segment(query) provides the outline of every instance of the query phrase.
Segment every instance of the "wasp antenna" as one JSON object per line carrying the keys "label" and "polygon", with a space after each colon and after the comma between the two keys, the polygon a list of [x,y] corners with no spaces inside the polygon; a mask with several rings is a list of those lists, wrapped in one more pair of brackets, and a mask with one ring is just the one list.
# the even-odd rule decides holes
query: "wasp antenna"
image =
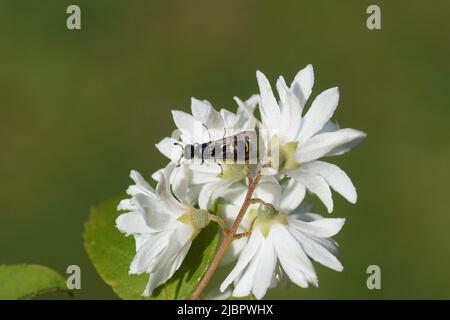
{"label": "wasp antenna", "polygon": [[182,150],[182,152],[180,158],[178,159],[178,163],[179,163],[177,167],[179,167],[181,164],[181,159],[183,158],[184,154],[184,148],[180,143],[176,142],[174,142],[174,145],[179,146]]}
{"label": "wasp antenna", "polygon": [[207,126],[203,123],[202,124],[206,129],[208,133],[209,137],[209,142],[213,141],[212,140],[211,135]]}

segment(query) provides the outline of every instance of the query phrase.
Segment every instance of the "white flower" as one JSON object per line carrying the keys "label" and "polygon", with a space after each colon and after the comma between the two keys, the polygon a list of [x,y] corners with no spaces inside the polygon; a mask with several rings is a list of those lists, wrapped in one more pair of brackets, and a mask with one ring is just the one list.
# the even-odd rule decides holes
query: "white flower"
{"label": "white flower", "polygon": [[[248,221],[252,222],[252,233],[241,252],[235,267],[221,285],[220,290],[224,291],[234,282],[233,296],[241,297],[253,294],[257,299],[261,299],[269,288],[274,287],[279,279],[286,274],[292,282],[304,288],[310,283],[317,286],[318,282],[314,268],[308,256],[312,259],[334,270],[341,271],[343,267],[337,258],[337,244],[330,238],[338,233],[344,224],[345,219],[329,219],[307,212],[304,207],[299,206],[301,201],[298,196],[298,185],[291,180],[281,186],[273,180],[267,180],[260,185],[264,190],[255,190],[255,194],[264,200],[271,200],[274,205],[266,204],[253,205],[249,210]],[[265,199],[266,194],[269,198]]]}
{"label": "white flower", "polygon": [[261,134],[268,154],[277,146],[279,151],[278,165],[273,165],[265,170],[264,174],[285,174],[293,178],[304,188],[317,195],[327,208],[328,212],[333,212],[333,203],[330,187],[339,193],[351,203],[355,203],[357,199],[356,190],[346,173],[334,164],[316,160],[322,157],[340,155],[348,151],[361,142],[367,136],[363,132],[353,129],[340,129],[334,124],[330,120],[338,104],[339,92],[337,87],[326,90],[317,96],[304,116],[302,117],[303,109],[311,93],[314,81],[313,67],[309,64],[296,75],[290,87],[286,83],[283,77],[279,77],[276,85],[280,100],[277,102],[270,85],[264,74],[258,71],[257,76],[260,92]]}
{"label": "white flower", "polygon": [[[179,142],[183,146],[187,144],[202,143],[219,140],[226,136],[246,130],[254,130],[256,123],[253,113],[259,97],[253,96],[245,102],[235,97],[238,107],[236,114],[224,109],[217,112],[207,100],[202,101],[192,98],[191,103],[192,115],[181,111],[172,111],[174,121],[181,134],[180,141],[173,138],[165,138],[155,146],[172,161],[184,163],[184,159],[181,158],[182,149],[174,144]],[[178,193],[185,193],[191,202],[198,200],[199,207],[206,210],[217,197],[235,183],[245,178],[244,165],[225,165],[221,166],[216,163],[206,162],[202,164],[198,161],[190,161],[189,163],[182,165],[174,170],[171,180],[173,191],[178,198]]]}
{"label": "white flower", "polygon": [[192,241],[201,229],[207,225],[209,220],[207,211],[194,209],[191,205],[179,202],[172,194],[170,190],[169,177],[175,165],[170,163],[166,168],[158,173],[158,183],[156,191],[146,182],[138,172],[132,170],[131,177],[136,183],[129,187],[127,192],[132,198],[122,200],[118,207],[119,210],[130,211],[120,215],[116,221],[116,227],[127,235],[133,235],[136,242],[136,255],[130,265],[129,274],[150,273],[149,281],[142,295],[149,296],[155,288],[164,283],[170,278],[180,266],[190,247]]}

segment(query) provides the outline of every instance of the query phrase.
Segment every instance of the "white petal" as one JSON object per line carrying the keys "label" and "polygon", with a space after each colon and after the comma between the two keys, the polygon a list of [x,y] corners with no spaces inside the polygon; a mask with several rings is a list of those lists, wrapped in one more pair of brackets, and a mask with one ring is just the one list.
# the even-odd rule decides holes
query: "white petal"
{"label": "white petal", "polygon": [[155,266],[155,272],[150,273],[149,281],[145,290],[142,296],[148,296],[152,293],[155,288],[164,283],[172,277],[175,272],[180,266],[186,256],[192,242],[184,243],[177,243],[170,240],[168,250],[160,257],[157,266]]}
{"label": "white petal", "polygon": [[236,123],[234,128],[241,131],[248,130],[253,130],[257,124],[257,120],[254,116],[254,112],[257,102],[259,98],[258,95],[254,95],[244,102],[237,97],[234,97],[234,99],[238,105],[238,109],[237,114],[241,119]]}
{"label": "white petal", "polygon": [[306,280],[315,284],[317,283],[317,277],[311,262],[306,255],[300,245],[284,226],[279,225],[273,225],[270,231],[269,235],[273,238],[273,242],[278,258],[283,269],[292,281],[302,287],[307,287],[307,283],[304,282],[306,277]]}
{"label": "white petal", "polygon": [[244,201],[246,194],[247,190],[247,186],[242,184],[235,184],[230,188],[225,192],[225,193],[221,195],[221,199],[225,202],[223,203],[228,203],[238,207],[241,207]]}
{"label": "white petal", "polygon": [[170,176],[172,172],[175,167],[175,163],[169,163],[166,167],[164,171],[164,175],[157,185],[156,192],[158,196],[161,201],[166,207],[170,213],[174,215],[178,215],[182,212],[187,211],[187,207],[179,202],[173,195],[170,188]]}
{"label": "white petal", "polygon": [[116,226],[119,230],[127,235],[137,233],[148,233],[152,231],[147,225],[142,215],[137,212],[130,212],[119,215],[116,220]]}
{"label": "white petal", "polygon": [[239,109],[246,110],[246,113],[249,115],[253,115],[253,113],[258,103],[259,97],[259,96],[255,94],[250,97],[244,102],[239,98],[235,96],[233,98],[236,102],[238,105]]}
{"label": "white petal", "polygon": [[281,110],[280,121],[280,130],[279,135],[281,143],[294,141],[298,135],[300,130],[301,120],[301,108],[300,103],[296,96],[286,87],[283,77],[279,77],[277,84],[278,90],[281,98],[280,105]]}
{"label": "white petal", "polygon": [[224,292],[227,288],[241,273],[244,269],[254,257],[258,250],[262,240],[263,240],[262,236],[260,232],[252,232],[248,241],[246,245],[242,251],[236,265],[227,277],[223,282],[220,287],[220,292]]}
{"label": "white petal", "polygon": [[[221,109],[220,111],[220,115],[221,115],[224,121],[226,129],[227,128],[231,128],[235,127],[235,126],[239,120],[239,116],[225,109]],[[222,138],[221,136],[222,139],[223,135],[227,135],[227,132],[224,131],[222,134]]]}
{"label": "white petal", "polygon": [[340,155],[348,151],[360,143],[366,137],[366,133],[353,129],[348,128],[346,129],[340,129],[334,132],[327,132],[316,135],[301,145],[298,149],[297,158],[300,163],[304,163],[312,161],[324,156]]}
{"label": "white petal", "polygon": [[191,97],[191,108],[193,116],[201,122],[206,125],[209,130],[218,130],[223,132],[224,124],[223,120],[219,112],[213,108],[210,102],[206,100],[202,101]]}
{"label": "white petal", "polygon": [[173,118],[175,123],[178,128],[182,133],[182,138],[188,140],[185,142],[192,143],[200,143],[204,142],[209,141],[208,135],[208,131],[202,123],[202,122],[191,115],[185,112],[174,110],[176,111],[172,111]]}
{"label": "white petal", "polygon": [[122,200],[121,200],[117,208],[118,211],[134,211],[138,209],[138,205],[136,203],[133,199],[124,199]]}
{"label": "white petal", "polygon": [[130,174],[130,178],[135,182],[135,185],[131,185],[127,190],[127,194],[133,196],[137,194],[144,194],[150,197],[155,197],[155,193],[153,188],[148,184],[139,172],[135,170],[131,170]]}
{"label": "white petal", "polygon": [[298,207],[303,200],[304,199],[306,190],[304,185],[300,183],[293,179],[289,179],[289,180],[283,187],[283,192],[281,198],[280,208],[284,213],[289,213]]}
{"label": "white petal", "polygon": [[261,175],[266,176],[272,176],[277,174],[278,172],[277,170],[271,167],[264,167],[262,168],[261,169]]}
{"label": "white petal", "polygon": [[279,207],[281,199],[281,187],[278,182],[276,178],[272,176],[263,176],[261,179],[254,192],[254,197],[259,198],[263,200],[268,203],[272,204],[275,208]]}
{"label": "white petal", "polygon": [[150,272],[155,264],[158,260],[157,259],[166,252],[171,234],[169,233],[160,232],[155,234],[151,237],[149,237],[146,243],[137,251],[136,255],[132,261],[130,265],[129,274],[140,274],[146,272]]}
{"label": "white petal", "polygon": [[260,91],[260,96],[261,102],[259,107],[260,107],[261,116],[264,123],[268,129],[277,130],[279,129],[280,112],[279,107],[272,91],[270,84],[265,75],[261,72],[257,70],[257,79]]}
{"label": "white petal", "polygon": [[146,225],[153,231],[160,231],[166,228],[169,223],[171,219],[172,212],[168,211],[162,201],[153,199],[141,194],[135,196],[136,202],[139,206],[141,213]]}
{"label": "white petal", "polygon": [[244,238],[237,239],[232,241],[219,265],[224,266],[233,262],[237,260],[240,254],[245,246],[247,242],[247,237],[242,237]]}
{"label": "white petal", "polygon": [[150,239],[151,239],[154,234],[155,233],[141,233],[143,234],[136,233],[138,234],[133,234],[135,241],[136,252]]}
{"label": "white petal", "polygon": [[347,174],[336,165],[321,161],[313,161],[303,165],[303,169],[307,170],[314,173],[322,176],[330,186],[333,189],[340,194],[350,202],[355,204],[357,200],[357,195],[356,190],[353,184]]}
{"label": "white petal", "polygon": [[337,123],[330,121],[328,121],[322,128],[322,129],[317,132],[317,134],[327,132],[333,132],[339,129],[339,127]]}
{"label": "white petal", "polygon": [[162,178],[164,174],[164,168],[160,168],[162,169],[159,169],[152,174],[152,176],[151,176],[154,181],[159,182]]}
{"label": "white petal", "polygon": [[259,101],[259,95],[255,94],[252,95],[252,96],[248,98],[245,102],[249,107],[252,112],[253,113]]}
{"label": "white petal", "polygon": [[253,291],[254,294],[257,299],[262,299],[266,293],[272,282],[274,272],[277,259],[272,242],[272,238],[268,237],[262,242],[259,254],[260,256],[256,270],[256,274],[257,276],[255,280],[254,278]]}
{"label": "white petal", "polygon": [[318,237],[325,238],[329,238],[337,234],[341,229],[345,222],[345,219],[341,218],[322,218],[322,219],[309,222],[305,222],[291,217],[288,217],[289,222],[289,226],[296,230]]}
{"label": "white petal", "polygon": [[180,143],[178,141],[172,138],[167,137],[162,140],[159,143],[155,144],[156,148],[165,156],[174,162],[178,162],[181,159],[183,151],[182,147],[180,145],[176,145],[176,143]]}
{"label": "white petal", "polygon": [[300,242],[303,249],[305,250],[306,254],[314,260],[320,263],[325,266],[337,271],[342,271],[343,267],[342,265],[335,255],[332,254],[327,248],[323,246],[318,242],[314,241],[313,239],[308,237],[304,235],[300,232],[293,231],[292,233],[296,239],[296,240]]}
{"label": "white petal", "polygon": [[314,75],[313,66],[310,64],[303,69],[299,71],[295,77],[293,82],[291,85],[291,90],[297,97],[301,105],[301,108],[303,108],[311,93],[314,82]]}
{"label": "white petal", "polygon": [[216,182],[221,179],[217,176],[221,173],[221,167],[217,164],[210,164],[204,163],[203,165],[197,164],[190,164],[189,167],[191,171],[191,184],[204,184],[214,182]]}
{"label": "white petal", "polygon": [[212,107],[210,102],[206,100],[202,101],[198,99],[192,97],[191,100],[191,111],[193,116],[199,120],[204,123],[208,118],[211,112]]}
{"label": "white petal", "polygon": [[283,76],[279,76],[276,83],[276,87],[281,101],[285,101],[286,99],[286,97],[290,89],[289,89]]}
{"label": "white petal", "polygon": [[325,179],[319,175],[315,175],[301,168],[301,169],[289,171],[288,174],[297,181],[305,186],[309,191],[317,196],[326,206],[329,213],[333,212],[333,202],[330,189]]}
{"label": "white petal", "polygon": [[320,130],[328,121],[332,116],[338,104],[339,98],[339,92],[337,87],[328,89],[323,92],[316,97],[307,113],[305,115],[302,122],[302,126],[299,133],[298,139],[301,143],[306,141]]}
{"label": "white petal", "polygon": [[200,192],[198,202],[201,209],[208,210],[215,200],[224,193],[229,188],[230,188],[233,182],[225,180],[221,180],[206,184],[203,186]]}
{"label": "white petal", "polygon": [[261,246],[258,251],[255,255],[253,259],[248,266],[243,274],[239,279],[239,280],[235,282],[235,287],[233,291],[232,295],[236,297],[242,297],[249,296],[251,292],[255,282],[258,276],[256,272],[261,256],[260,257]]}

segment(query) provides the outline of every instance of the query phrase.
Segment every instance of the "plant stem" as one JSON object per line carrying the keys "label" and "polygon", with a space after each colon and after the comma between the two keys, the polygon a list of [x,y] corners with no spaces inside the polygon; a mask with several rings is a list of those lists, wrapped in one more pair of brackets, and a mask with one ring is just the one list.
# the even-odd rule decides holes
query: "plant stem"
{"label": "plant stem", "polygon": [[251,177],[250,169],[247,172],[247,177],[249,181],[249,185],[244,202],[232,226],[229,231],[225,233],[213,259],[212,260],[203,278],[199,283],[197,287],[189,298],[191,300],[199,299],[198,298],[203,291],[215,272],[219,265],[226,251],[237,233],[237,230],[240,225],[245,214],[248,208],[252,202],[252,196],[257,185],[261,177],[260,171],[258,171],[255,178]]}
{"label": "plant stem", "polygon": [[226,226],[223,220],[219,217],[215,215],[211,214],[209,214],[209,219],[212,221],[217,222],[220,227],[223,235],[226,235],[229,231],[229,230]]}

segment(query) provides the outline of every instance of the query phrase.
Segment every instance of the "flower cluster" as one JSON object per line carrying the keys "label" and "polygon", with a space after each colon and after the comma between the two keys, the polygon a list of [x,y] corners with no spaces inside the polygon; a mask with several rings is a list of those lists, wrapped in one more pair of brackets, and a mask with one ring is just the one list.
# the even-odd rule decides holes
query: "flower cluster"
{"label": "flower cluster", "polygon": [[[288,278],[300,287],[317,286],[318,280],[311,259],[339,272],[344,268],[338,259],[337,243],[331,238],[344,226],[345,218],[325,218],[312,212],[304,200],[307,192],[318,197],[330,214],[333,210],[332,189],[354,204],[357,198],[356,190],[347,174],[337,166],[319,159],[343,154],[361,142],[367,134],[354,129],[341,129],[330,120],[338,104],[339,98],[338,87],[325,90],[314,99],[305,113],[304,110],[313,88],[314,76],[312,65],[308,65],[297,74],[289,86],[282,76],[276,81],[277,98],[264,74],[257,71],[259,93],[245,101],[235,98],[238,106],[236,114],[222,108],[219,112],[207,101],[191,100],[191,114],[180,111],[172,112],[178,135],[165,138],[156,145],[159,151],[170,159],[169,164],[151,176],[157,182],[156,191],[135,171],[130,172],[134,183],[126,190],[130,197],[121,202],[118,209],[128,211],[117,218],[116,224],[119,230],[134,237],[136,242],[136,254],[130,266],[130,274],[148,273],[150,277],[143,295],[148,297],[154,289],[167,281],[181,265],[195,237],[212,221],[221,224],[223,235],[218,254],[222,264],[235,263],[234,267],[221,284],[220,291],[227,291],[237,297],[253,295],[258,299],[263,298],[268,290]],[[260,138],[258,163],[254,164],[221,161],[219,154],[213,160],[185,161],[184,153],[195,146],[206,146],[234,133],[255,131]],[[255,110],[258,106],[260,119],[255,118]]]}

